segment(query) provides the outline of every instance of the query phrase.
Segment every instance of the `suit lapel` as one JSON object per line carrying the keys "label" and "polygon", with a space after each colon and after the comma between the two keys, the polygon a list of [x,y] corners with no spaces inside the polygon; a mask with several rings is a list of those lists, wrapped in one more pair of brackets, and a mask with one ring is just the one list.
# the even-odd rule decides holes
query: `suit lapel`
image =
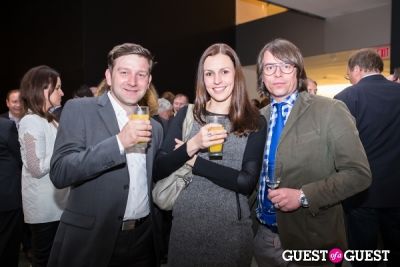
{"label": "suit lapel", "polygon": [[[300,92],[297,100],[293,108],[290,113],[289,118],[288,118],[282,133],[280,139],[279,143],[283,142],[282,141],[287,135],[290,130],[309,107],[312,101],[307,92]],[[266,118],[267,122],[268,127],[270,122],[271,104],[267,106],[260,111],[262,115]],[[269,127],[268,128],[268,132],[270,130]],[[267,131],[267,135],[268,137],[268,133]]]}
{"label": "suit lapel", "polygon": [[[148,180],[149,179],[151,180],[152,173],[153,157],[153,153],[154,153],[153,149],[154,145],[153,144],[154,140],[154,135],[153,135],[150,142],[148,144],[146,151],[146,164]],[[151,123],[154,130],[154,126],[152,121]]]}
{"label": "suit lapel", "polygon": [[107,93],[104,93],[103,95],[98,98],[98,103],[99,107],[98,111],[102,119],[106,129],[109,131],[110,135],[115,135],[119,133],[120,132],[117,119],[115,113],[115,112],[109,99]]}
{"label": "suit lapel", "polygon": [[151,117],[150,121],[152,126],[153,131],[151,140],[146,150],[146,165],[147,175],[149,194],[150,198],[152,198],[151,191],[152,193],[153,183],[152,175],[153,167],[153,161],[158,148],[157,146],[160,142],[157,137],[159,135],[154,131],[158,128],[154,126],[157,122],[153,119]]}

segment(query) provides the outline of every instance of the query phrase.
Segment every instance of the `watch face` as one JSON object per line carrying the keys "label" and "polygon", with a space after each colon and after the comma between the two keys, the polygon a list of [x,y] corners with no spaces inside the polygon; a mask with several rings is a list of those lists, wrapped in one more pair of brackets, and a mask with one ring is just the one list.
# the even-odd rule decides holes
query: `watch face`
{"label": "watch face", "polygon": [[305,196],[303,194],[300,199],[301,205],[304,207],[308,207],[308,202]]}

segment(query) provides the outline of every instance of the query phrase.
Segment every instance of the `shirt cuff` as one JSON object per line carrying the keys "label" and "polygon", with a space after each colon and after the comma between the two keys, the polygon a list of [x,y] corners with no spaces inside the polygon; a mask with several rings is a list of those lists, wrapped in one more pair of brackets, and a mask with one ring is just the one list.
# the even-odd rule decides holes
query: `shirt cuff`
{"label": "shirt cuff", "polygon": [[118,141],[119,150],[121,155],[124,155],[125,151],[125,150],[121,142],[118,137],[118,135],[116,135],[117,143]]}

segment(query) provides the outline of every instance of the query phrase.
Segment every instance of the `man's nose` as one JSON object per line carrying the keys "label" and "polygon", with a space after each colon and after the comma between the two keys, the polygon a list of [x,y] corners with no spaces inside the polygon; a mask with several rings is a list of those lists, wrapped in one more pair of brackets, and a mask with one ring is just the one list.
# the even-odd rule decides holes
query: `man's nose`
{"label": "man's nose", "polygon": [[128,84],[132,86],[135,86],[136,84],[136,75],[129,75],[128,80]]}
{"label": "man's nose", "polygon": [[281,67],[278,65],[277,64],[276,69],[274,75],[279,77],[280,76],[282,75]]}

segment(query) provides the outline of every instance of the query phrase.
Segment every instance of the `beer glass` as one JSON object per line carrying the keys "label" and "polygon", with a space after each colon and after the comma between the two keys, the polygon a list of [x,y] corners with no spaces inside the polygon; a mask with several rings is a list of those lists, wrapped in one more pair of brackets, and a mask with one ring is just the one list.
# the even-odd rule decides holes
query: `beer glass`
{"label": "beer glass", "polygon": [[[138,105],[133,107],[133,112],[129,115],[129,119],[132,120],[149,120],[150,118],[149,111],[149,107],[147,106],[140,106]],[[137,149],[145,150],[147,146],[147,143],[145,142],[139,142],[133,147]]]}
{"label": "beer glass", "polygon": [[[219,126],[214,126],[209,128],[209,133],[212,133],[213,131],[224,130],[224,124],[225,116],[215,115],[207,115],[206,118],[206,122],[207,124],[212,123],[219,124]],[[222,159],[223,155],[223,142],[222,144],[218,144],[210,146],[208,150],[209,159]]]}

